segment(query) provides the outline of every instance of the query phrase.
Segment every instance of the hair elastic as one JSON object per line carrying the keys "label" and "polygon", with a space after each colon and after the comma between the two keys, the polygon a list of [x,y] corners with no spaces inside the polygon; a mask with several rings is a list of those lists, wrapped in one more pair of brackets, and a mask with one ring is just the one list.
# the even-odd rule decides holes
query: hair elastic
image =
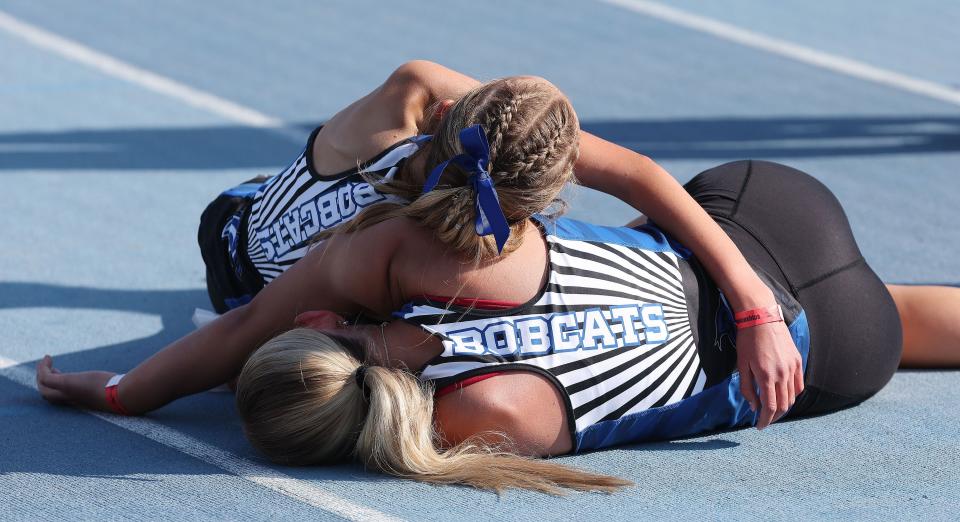
{"label": "hair elastic", "polygon": [[366,376],[368,368],[366,365],[360,365],[354,373],[354,379],[357,386],[362,390],[363,396],[365,400],[369,400],[370,394],[370,389],[366,383]]}
{"label": "hair elastic", "polygon": [[469,174],[468,183],[473,187],[475,194],[475,230],[478,236],[494,235],[499,254],[501,253],[510,235],[510,227],[501,207],[494,184],[489,172],[490,154],[488,139],[481,125],[477,124],[461,129],[459,137],[463,152],[434,167],[424,184],[423,193],[427,193],[435,188],[447,166],[453,163]]}
{"label": "hair elastic", "polygon": [[117,374],[110,378],[105,387],[105,391],[107,403],[113,412],[120,415],[129,416],[130,414],[122,405],[119,400],[118,393],[118,386],[125,374]]}
{"label": "hair elastic", "polygon": [[772,305],[772,306],[747,310],[735,313],[734,317],[734,321],[738,330],[773,322],[784,322],[782,310],[779,305]]}

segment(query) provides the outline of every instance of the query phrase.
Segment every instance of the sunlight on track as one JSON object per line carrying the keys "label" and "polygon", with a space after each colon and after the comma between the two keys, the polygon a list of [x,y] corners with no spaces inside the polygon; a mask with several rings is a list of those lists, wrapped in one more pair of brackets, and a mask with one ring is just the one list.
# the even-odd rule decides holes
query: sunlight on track
{"label": "sunlight on track", "polygon": [[743,29],[729,24],[650,1],[640,0],[597,0],[605,3],[619,7],[750,47],[842,74],[957,105],[960,105],[960,90],[933,82],[916,78],[870,65],[859,61],[834,55]]}
{"label": "sunlight on track", "polygon": [[[351,520],[362,521],[392,521],[401,520],[378,511],[355,504],[304,481],[298,480],[271,468],[240,457],[144,417],[126,417],[100,412],[86,411],[91,415],[126,430],[140,435],[222,469],[238,477],[299,501]],[[0,375],[21,385],[36,389],[34,370],[0,355]]]}
{"label": "sunlight on track", "polygon": [[195,107],[247,126],[265,129],[288,138],[299,144],[303,141],[303,132],[287,128],[282,121],[257,111],[130,64],[27,23],[0,11],[0,28],[38,47],[45,49],[70,60],[89,66],[105,74],[134,84],[149,90],[178,100]]}

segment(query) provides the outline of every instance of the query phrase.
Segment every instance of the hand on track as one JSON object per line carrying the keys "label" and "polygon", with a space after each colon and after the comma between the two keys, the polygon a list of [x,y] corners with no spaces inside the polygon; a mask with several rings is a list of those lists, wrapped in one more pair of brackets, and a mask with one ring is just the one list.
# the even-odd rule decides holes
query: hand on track
{"label": "hand on track", "polygon": [[107,382],[114,374],[110,372],[94,371],[71,373],[63,373],[53,367],[53,362],[51,356],[47,355],[37,365],[36,381],[38,389],[43,398],[51,403],[62,404],[69,404],[85,408],[108,411],[104,389]]}

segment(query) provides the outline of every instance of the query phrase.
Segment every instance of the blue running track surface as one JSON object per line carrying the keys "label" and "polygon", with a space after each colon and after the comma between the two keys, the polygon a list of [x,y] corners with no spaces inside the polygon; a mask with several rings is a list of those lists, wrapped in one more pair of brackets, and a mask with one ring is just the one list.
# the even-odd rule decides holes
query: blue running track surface
{"label": "blue running track surface", "polygon": [[[48,352],[64,372],[94,369],[124,371],[190,330],[193,308],[209,308],[195,233],[200,211],[220,190],[257,175],[273,173],[298,153],[309,129],[381,82],[394,67],[412,58],[430,59],[484,79],[516,74],[544,75],[571,96],[585,129],[655,158],[681,182],[722,161],[744,158],[774,159],[807,171],[828,185],[843,203],[867,259],[886,282],[960,284],[960,60],[956,60],[960,4],[930,0],[898,3],[789,1],[651,2],[632,0],[442,2],[172,1],[165,2],[4,0],[0,5],[0,425],[0,519],[324,520],[629,519],[892,519],[955,520],[960,507],[960,374],[956,371],[900,371],[882,392],[857,408],[818,418],[673,442],[632,445],[557,461],[632,479],[638,485],[616,495],[574,494],[561,498],[516,491],[499,496],[462,487],[437,487],[366,473],[360,467],[288,468],[273,466],[252,451],[242,435],[230,394],[209,392],[181,400],[137,420],[47,405],[32,386],[34,363]],[[625,223],[637,214],[625,205],[583,188],[571,191],[572,216],[606,224]]]}

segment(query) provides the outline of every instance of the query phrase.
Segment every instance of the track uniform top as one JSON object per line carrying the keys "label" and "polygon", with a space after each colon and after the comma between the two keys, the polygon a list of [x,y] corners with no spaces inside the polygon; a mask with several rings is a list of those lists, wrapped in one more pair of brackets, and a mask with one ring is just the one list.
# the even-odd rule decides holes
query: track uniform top
{"label": "track uniform top", "polygon": [[[756,418],[739,390],[732,315],[721,295],[688,250],[674,242],[652,224],[634,229],[603,227],[567,219],[538,219],[549,248],[549,274],[545,286],[531,301],[507,310],[484,310],[453,305],[425,297],[408,302],[395,316],[440,336],[445,350],[422,369],[419,377],[440,387],[482,374],[514,369],[534,371],[549,378],[563,394],[575,452],[632,441],[674,438],[705,431],[756,423]],[[774,290],[805,364],[810,342],[805,315],[794,299],[780,287]]]}
{"label": "track uniform top", "polygon": [[417,151],[428,136],[415,136],[401,141],[388,148],[374,158],[354,168],[334,175],[322,176],[316,173],[310,153],[320,126],[311,133],[306,146],[290,166],[261,183],[247,183],[231,189],[227,194],[249,198],[249,203],[223,226],[222,235],[228,246],[228,252],[234,268],[241,277],[245,269],[254,268],[265,286],[306,254],[311,239],[318,233],[350,220],[363,209],[375,203],[401,200],[395,196],[382,194],[362,177],[362,171],[391,179],[407,158]]}

